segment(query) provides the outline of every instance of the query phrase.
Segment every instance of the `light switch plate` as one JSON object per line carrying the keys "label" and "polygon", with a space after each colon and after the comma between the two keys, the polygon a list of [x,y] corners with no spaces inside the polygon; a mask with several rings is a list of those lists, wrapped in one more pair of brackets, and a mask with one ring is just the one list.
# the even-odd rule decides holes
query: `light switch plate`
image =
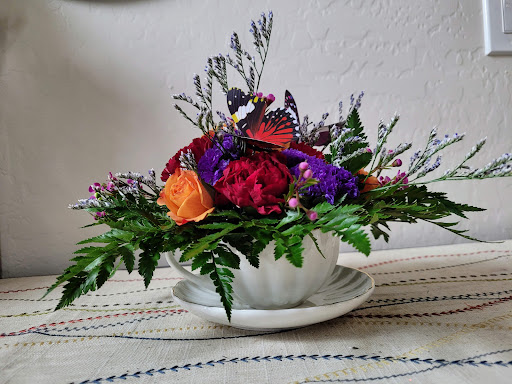
{"label": "light switch plate", "polygon": [[504,33],[511,33],[512,35],[512,0],[502,0],[502,9],[503,29]]}
{"label": "light switch plate", "polygon": [[512,33],[505,33],[504,31],[505,27],[508,27],[508,20],[504,19],[508,17],[508,12],[512,12],[512,9],[506,9],[507,15],[503,13],[504,6],[512,5],[511,0],[482,0],[483,7],[484,27],[485,51],[486,55],[512,55]]}

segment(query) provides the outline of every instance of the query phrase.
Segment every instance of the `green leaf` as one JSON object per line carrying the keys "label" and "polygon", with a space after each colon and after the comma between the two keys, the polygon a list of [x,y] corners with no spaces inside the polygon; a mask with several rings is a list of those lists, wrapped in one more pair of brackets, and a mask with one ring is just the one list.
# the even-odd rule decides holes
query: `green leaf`
{"label": "green leaf", "polygon": [[191,245],[186,249],[180,259],[184,261],[191,259],[200,253],[208,249],[215,249],[217,245],[219,239],[220,239],[227,234],[243,225],[243,223],[236,224],[226,223],[223,230],[214,233],[206,236],[202,238],[196,243]]}
{"label": "green leaf", "polygon": [[225,226],[230,224],[229,223],[223,222],[217,222],[213,223],[205,224],[197,226],[198,228],[205,229],[223,229],[227,227]]}
{"label": "green leaf", "polygon": [[160,256],[159,252],[144,251],[139,255],[138,270],[139,274],[143,277],[145,286],[147,288],[153,276],[154,271],[158,263]]}
{"label": "green leaf", "polygon": [[102,248],[103,247],[91,246],[87,246],[89,247],[85,247],[78,249],[80,250],[75,251],[74,254],[88,254]]}
{"label": "green leaf", "polygon": [[240,267],[240,260],[239,256],[224,247],[218,247],[214,252],[218,255],[215,259],[216,264],[228,267],[235,269],[239,269]]}
{"label": "green leaf", "polygon": [[281,237],[277,237],[275,240],[274,254],[275,260],[277,260],[281,258],[284,254],[286,250],[286,249],[283,238]]}
{"label": "green leaf", "polygon": [[214,271],[210,275],[210,277],[216,287],[216,292],[220,295],[221,301],[226,312],[227,317],[229,321],[231,321],[232,305],[233,300],[232,293],[232,288],[231,284],[234,277],[233,273],[229,269],[225,268],[219,268],[216,266],[214,266]]}
{"label": "green leaf", "polygon": [[98,289],[115,273],[116,269],[114,266],[114,264],[117,258],[117,255],[111,255],[106,258],[102,264],[100,265],[98,273],[96,279],[95,289]]}
{"label": "green leaf", "polygon": [[212,257],[211,253],[205,252],[200,254],[193,258],[191,267],[193,271],[194,270],[204,266],[211,258]]}
{"label": "green leaf", "polygon": [[358,222],[360,219],[358,216],[340,215],[331,220],[324,225],[329,228],[338,227],[349,227],[354,224]]}
{"label": "green leaf", "polygon": [[302,235],[306,230],[305,226],[300,224],[296,224],[298,225],[294,225],[288,229],[282,232],[282,235],[286,236],[297,235]]}
{"label": "green leaf", "polygon": [[[203,275],[209,274],[215,270],[215,264],[213,263],[206,263],[208,264],[204,264],[201,268],[200,274]],[[211,257],[210,255],[209,260]]]}
{"label": "green leaf", "polygon": [[112,229],[110,231],[98,236],[84,240],[76,244],[97,243],[109,243],[113,241],[120,240],[124,242],[129,242],[133,237],[133,233],[126,231],[118,229]]}
{"label": "green leaf", "polygon": [[315,246],[318,251],[322,256],[325,260],[325,255],[323,253],[320,248],[317,240],[314,235],[310,232],[308,235],[312,240]]}
{"label": "green leaf", "polygon": [[279,223],[275,228],[278,229],[284,226],[285,225],[295,221],[301,218],[302,214],[299,210],[293,211],[288,210],[290,211],[286,211],[286,215]]}
{"label": "green leaf", "polygon": [[191,259],[209,249],[214,249],[217,244],[217,243],[213,244],[208,242],[200,242],[202,243],[197,243],[192,245],[184,251],[180,259],[181,262],[183,262]]}
{"label": "green leaf", "polygon": [[125,265],[128,272],[129,273],[133,272],[135,261],[135,259],[133,246],[129,245],[126,245],[119,248],[119,252]]}
{"label": "green leaf", "polygon": [[252,248],[250,252],[246,257],[246,258],[251,265],[256,268],[259,268],[259,255],[266,247],[270,242],[270,240],[264,240],[266,241],[259,240],[255,240],[252,244]]}
{"label": "green leaf", "polygon": [[316,212],[320,215],[320,214],[324,214],[330,211],[335,208],[334,206],[327,202],[323,202],[316,205],[316,206],[311,209]]}
{"label": "green leaf", "polygon": [[[351,137],[359,136],[363,141],[348,143],[343,149],[343,156],[347,156],[360,149],[370,147],[367,141],[367,137],[364,132],[364,128],[360,120],[358,111],[357,109],[353,109],[347,118],[346,127],[353,129]],[[371,153],[365,152],[342,163],[341,166],[353,174],[354,174],[359,170],[367,166],[371,161],[372,157]]]}
{"label": "green leaf", "polygon": [[381,236],[383,236],[383,237],[386,242],[387,243],[389,239],[389,234],[381,229],[376,225],[372,225],[371,227],[371,231],[373,235],[376,240]]}
{"label": "green leaf", "polygon": [[88,272],[96,268],[112,251],[116,250],[118,246],[117,243],[112,243],[104,247],[95,247],[96,249],[92,250],[85,256],[79,256],[71,259],[77,263],[69,267],[58,277],[56,281],[46,292],[43,297],[44,298],[58,286],[74,277],[75,276],[82,273]]}
{"label": "green leaf", "polygon": [[222,217],[233,218],[242,219],[242,216],[238,213],[234,211],[230,210],[224,210],[222,211],[215,211],[209,214],[209,217]]}
{"label": "green leaf", "polygon": [[278,219],[264,218],[262,218],[257,220],[258,224],[259,223],[270,225],[276,224],[280,222],[280,220]]}
{"label": "green leaf", "polygon": [[88,275],[84,274],[74,276],[69,279],[65,285],[61,298],[55,309],[57,310],[67,306],[72,303],[75,299],[91,290],[93,290],[94,286],[94,280],[87,280]]}
{"label": "green leaf", "polygon": [[[248,234],[244,233],[243,234],[239,233],[230,233],[224,237],[223,241],[238,251],[247,258],[251,265],[254,260],[250,260],[253,250],[253,237]],[[256,262],[260,262],[257,259]]]}
{"label": "green leaf", "polygon": [[287,247],[285,255],[286,259],[293,265],[296,267],[301,268],[303,264],[303,254],[302,239],[299,238],[300,241],[293,244]]}
{"label": "green leaf", "polygon": [[360,225],[354,225],[341,233],[341,240],[350,244],[356,249],[367,256],[369,256],[371,249],[371,244],[369,240],[368,235],[362,230]]}

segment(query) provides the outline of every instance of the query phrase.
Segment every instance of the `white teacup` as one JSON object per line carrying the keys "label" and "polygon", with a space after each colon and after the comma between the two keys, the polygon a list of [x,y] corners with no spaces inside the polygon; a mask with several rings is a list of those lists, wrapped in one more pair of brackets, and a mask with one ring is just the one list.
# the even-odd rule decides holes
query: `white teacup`
{"label": "white teacup", "polygon": [[[325,258],[320,254],[311,238],[307,235],[303,241],[303,265],[301,269],[292,265],[284,256],[276,261],[274,257],[274,242],[270,243],[259,255],[260,266],[256,268],[249,264],[244,255],[232,248],[230,249],[240,257],[240,269],[231,269],[235,277],[232,284],[234,295],[234,308],[240,308],[249,307],[257,309],[279,309],[292,308],[301,304],[322,287],[332,274],[339,255],[339,239],[331,235],[316,230],[313,233]],[[182,267],[171,253],[166,253],[165,256],[168,262],[176,271],[179,275],[206,290],[215,291],[215,286],[208,276],[204,276],[193,274]]]}

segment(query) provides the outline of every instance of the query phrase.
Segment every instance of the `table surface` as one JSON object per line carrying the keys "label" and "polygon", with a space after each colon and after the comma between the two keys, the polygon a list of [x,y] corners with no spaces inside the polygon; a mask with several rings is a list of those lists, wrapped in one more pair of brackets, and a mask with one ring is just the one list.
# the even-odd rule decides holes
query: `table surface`
{"label": "table surface", "polygon": [[38,300],[56,277],[50,276],[0,280],[0,383],[96,383],[119,382],[148,383],[158,382],[201,383],[293,383],[316,382],[454,383],[509,382],[512,371],[512,268],[510,262],[512,254],[512,240],[485,245],[480,243],[374,252],[369,258],[355,253],[340,255],[338,263],[363,270],[374,276],[376,288],[371,298],[349,314],[326,322],[299,329],[274,332],[245,331],[212,323],[201,319],[179,307],[172,300],[170,288],[180,280],[170,268],[158,269],[147,291],[139,275],[121,270],[99,290],[80,298],[70,307],[54,312],[60,290],[42,300]]}

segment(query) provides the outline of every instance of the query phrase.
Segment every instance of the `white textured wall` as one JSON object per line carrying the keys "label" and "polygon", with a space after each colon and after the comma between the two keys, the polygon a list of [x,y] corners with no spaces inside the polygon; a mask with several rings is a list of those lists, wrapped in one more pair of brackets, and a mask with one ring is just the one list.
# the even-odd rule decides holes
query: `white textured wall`
{"label": "white textured wall", "polygon": [[[337,101],[361,90],[367,91],[361,114],[373,137],[379,118],[389,119],[396,110],[403,115],[394,139],[423,144],[430,127],[438,125],[441,133],[467,132],[467,138],[452,155],[461,158],[480,137],[489,135],[487,152],[477,158],[482,164],[499,154],[512,150],[512,57],[486,57],[483,52],[481,0],[397,1],[246,1],[134,0],[119,1],[1,0],[0,5],[0,241],[4,277],[57,273],[67,266],[76,241],[96,231],[78,229],[89,222],[88,214],[67,210],[67,204],[87,195],[88,184],[103,180],[108,171],[160,169],[174,152],[200,133],[186,124],[171,107],[170,94],[185,91],[192,93],[191,75],[202,71],[207,55],[226,52],[230,34],[235,28],[249,44],[249,18],[257,18],[261,10],[274,9],[275,31],[261,90],[282,96],[286,86],[295,96],[301,114],[308,113],[317,120],[324,111],[335,112]],[[486,240],[512,238],[511,179],[441,185],[453,199],[488,208],[486,213],[472,215],[471,234]],[[459,238],[429,225],[396,225],[389,245],[378,242],[374,248],[420,246],[461,242]],[[218,106],[225,105],[219,92]]]}

